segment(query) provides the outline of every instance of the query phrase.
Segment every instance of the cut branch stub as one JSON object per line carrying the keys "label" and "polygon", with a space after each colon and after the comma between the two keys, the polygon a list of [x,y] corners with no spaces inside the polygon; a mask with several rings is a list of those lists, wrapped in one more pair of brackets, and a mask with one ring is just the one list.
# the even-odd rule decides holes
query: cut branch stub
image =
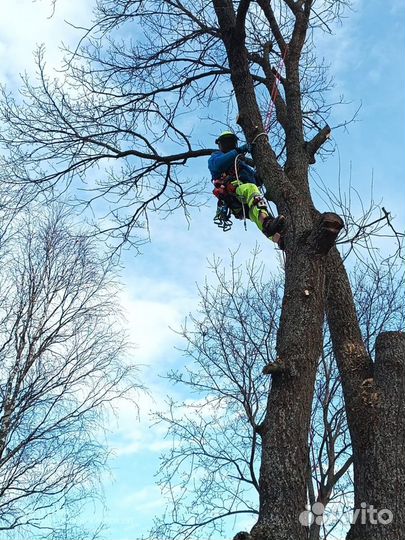
{"label": "cut branch stub", "polygon": [[308,237],[307,242],[312,248],[314,252],[325,256],[333,246],[339,233],[344,226],[344,223],[341,217],[334,213],[327,212],[322,214],[321,214],[319,219],[311,233]]}
{"label": "cut branch stub", "polygon": [[248,532],[244,531],[240,531],[242,532],[238,532],[233,538],[233,540],[252,540],[252,537]]}
{"label": "cut branch stub", "polygon": [[286,367],[284,361],[280,358],[279,357],[273,362],[269,363],[263,368],[262,373],[266,375],[274,375],[282,373],[286,371]]}
{"label": "cut branch stub", "polygon": [[313,165],[316,162],[315,155],[324,143],[330,138],[331,134],[331,129],[329,125],[326,125],[317,133],[311,141],[307,141],[304,146],[308,157],[308,162]]}

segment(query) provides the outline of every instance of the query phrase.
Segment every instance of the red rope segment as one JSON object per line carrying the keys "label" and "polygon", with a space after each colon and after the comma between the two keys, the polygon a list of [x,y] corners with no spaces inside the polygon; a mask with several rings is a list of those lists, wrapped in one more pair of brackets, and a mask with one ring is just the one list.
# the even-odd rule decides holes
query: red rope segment
{"label": "red rope segment", "polygon": [[275,76],[275,79],[272,87],[271,96],[271,101],[269,109],[266,116],[264,127],[266,133],[269,133],[271,125],[271,120],[273,111],[278,93],[278,88],[280,81],[280,75],[281,71],[285,64],[285,60],[288,52],[288,47],[285,47],[284,53],[280,60]]}

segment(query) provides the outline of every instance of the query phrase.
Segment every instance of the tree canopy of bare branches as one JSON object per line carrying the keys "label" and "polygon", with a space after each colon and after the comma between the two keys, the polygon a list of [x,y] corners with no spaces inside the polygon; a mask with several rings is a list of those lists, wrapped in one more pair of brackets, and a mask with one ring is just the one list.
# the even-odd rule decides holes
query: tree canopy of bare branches
{"label": "tree canopy of bare branches", "polygon": [[126,361],[127,339],[117,316],[117,286],[112,265],[102,261],[98,244],[79,231],[59,209],[46,217],[42,209],[28,217],[20,216],[2,240],[0,284],[0,531],[24,530],[29,536],[51,534],[51,516],[63,509],[72,511],[87,498],[98,492],[100,475],[106,468],[107,450],[102,437],[107,409],[117,399],[132,392],[136,386],[134,368]]}
{"label": "tree canopy of bare branches", "polygon": [[[221,127],[212,127],[212,116],[233,124],[237,109],[233,87],[229,83],[231,71],[214,3],[169,0],[148,2],[143,0],[123,1],[99,1],[94,22],[74,51],[66,51],[65,68],[56,78],[47,73],[45,52],[41,47],[37,52],[37,80],[23,79],[20,97],[12,96],[4,87],[0,110],[3,127],[0,140],[7,154],[2,157],[2,169],[17,192],[24,186],[24,198],[54,188],[65,190],[67,185],[85,183],[89,186],[85,203],[103,198],[109,202],[106,218],[100,227],[121,240],[130,240],[134,229],[147,225],[150,210],[170,212],[180,205],[186,211],[192,204],[201,204],[201,179],[189,179],[184,167],[194,159],[211,155],[212,143],[206,146],[206,135],[186,119],[198,114],[204,130],[212,135]],[[247,60],[261,109],[266,115],[277,77],[281,84],[275,102],[275,113],[271,121],[272,143],[282,163],[288,158],[287,148],[293,134],[289,102],[294,94],[287,77],[276,71],[289,46],[289,58],[300,68],[303,133],[306,137],[305,150],[311,160],[329,134],[327,123],[331,108],[326,95],[331,83],[328,79],[326,67],[318,61],[311,47],[313,34],[320,30],[328,31],[330,25],[348,3],[341,0],[313,6],[308,23],[308,34],[305,46],[294,25],[296,11],[286,2],[248,2],[240,12],[239,22],[244,29]]]}

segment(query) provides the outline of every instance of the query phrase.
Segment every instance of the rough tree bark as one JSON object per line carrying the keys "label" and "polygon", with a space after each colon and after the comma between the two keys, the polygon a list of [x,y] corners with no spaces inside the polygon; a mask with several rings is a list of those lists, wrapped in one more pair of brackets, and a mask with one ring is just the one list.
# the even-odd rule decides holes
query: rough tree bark
{"label": "rough tree bark", "polygon": [[[405,383],[405,333],[385,331],[377,339],[375,364],[368,354],[361,335],[349,281],[337,250],[333,250],[328,260],[327,315],[335,353],[341,375],[349,427],[353,446],[355,506],[357,510],[371,511],[363,520],[360,514],[348,533],[347,540],[399,540],[403,538],[405,527],[405,407],[404,399]],[[387,514],[382,514],[382,521],[376,523],[376,512],[387,510],[393,513],[393,523],[386,524]]]}
{"label": "rough tree bark", "polygon": [[[283,171],[265,136],[257,136],[264,131],[251,76],[245,44],[244,20],[250,1],[241,1],[237,15],[230,0],[213,0],[227,54],[239,112],[239,122],[249,142],[255,141],[253,152],[258,172],[280,212],[287,216],[289,225],[285,239],[286,247],[286,279],[280,326],[277,342],[277,352],[284,365],[283,371],[274,375],[268,401],[268,412],[259,432],[262,438],[262,458],[260,476],[260,495],[259,518],[252,532],[254,539],[291,540],[305,540],[308,531],[300,524],[298,517],[306,503],[306,475],[308,459],[308,435],[317,362],[322,350],[322,328],[324,315],[326,255],[343,224],[338,216],[329,215],[333,222],[332,226],[324,216],[320,217],[314,208],[308,188],[308,172],[309,160],[303,136],[299,76],[299,54],[304,42],[310,7],[309,1],[297,16],[297,21],[286,59],[287,80],[286,89],[287,116],[286,131],[287,165]],[[280,36],[282,50],[287,46]]]}

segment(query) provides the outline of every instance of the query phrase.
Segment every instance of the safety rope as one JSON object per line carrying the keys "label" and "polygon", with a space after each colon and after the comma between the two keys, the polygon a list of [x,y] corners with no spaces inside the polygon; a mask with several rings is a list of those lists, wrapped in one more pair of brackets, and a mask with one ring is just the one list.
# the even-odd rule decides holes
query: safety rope
{"label": "safety rope", "polygon": [[255,144],[256,140],[261,136],[266,136],[268,139],[268,133],[266,132],[260,132],[259,134],[255,136],[251,143],[252,145]]}
{"label": "safety rope", "polygon": [[[253,139],[251,145],[256,144],[255,143],[259,137],[264,136],[268,138],[271,126],[271,122],[273,111],[275,106],[275,102],[279,93],[278,89],[281,79],[280,71],[284,68],[285,64],[286,57],[288,53],[288,46],[286,46],[283,54],[280,59],[275,75],[275,79],[273,83],[270,95],[270,106],[265,119],[264,126],[264,131],[257,134]],[[269,206],[267,210],[271,217],[275,218],[274,217]],[[235,171],[236,169],[236,159],[235,161]],[[284,258],[284,251],[283,256]],[[245,226],[246,229],[246,223]]]}
{"label": "safety rope", "polygon": [[271,92],[271,101],[269,109],[267,113],[264,125],[265,133],[269,133],[271,125],[271,120],[275,104],[276,99],[278,95],[278,88],[280,81],[280,74],[285,64],[285,60],[288,52],[288,46],[286,46],[283,54],[280,60],[275,76],[275,80],[274,80]]}
{"label": "safety rope", "polygon": [[[236,179],[239,183],[240,182],[238,170],[238,160],[241,156],[241,154],[237,154],[234,161],[234,166]],[[246,214],[245,208],[245,204],[241,200],[242,205],[243,219],[244,223],[244,227],[245,231],[247,231]]]}

